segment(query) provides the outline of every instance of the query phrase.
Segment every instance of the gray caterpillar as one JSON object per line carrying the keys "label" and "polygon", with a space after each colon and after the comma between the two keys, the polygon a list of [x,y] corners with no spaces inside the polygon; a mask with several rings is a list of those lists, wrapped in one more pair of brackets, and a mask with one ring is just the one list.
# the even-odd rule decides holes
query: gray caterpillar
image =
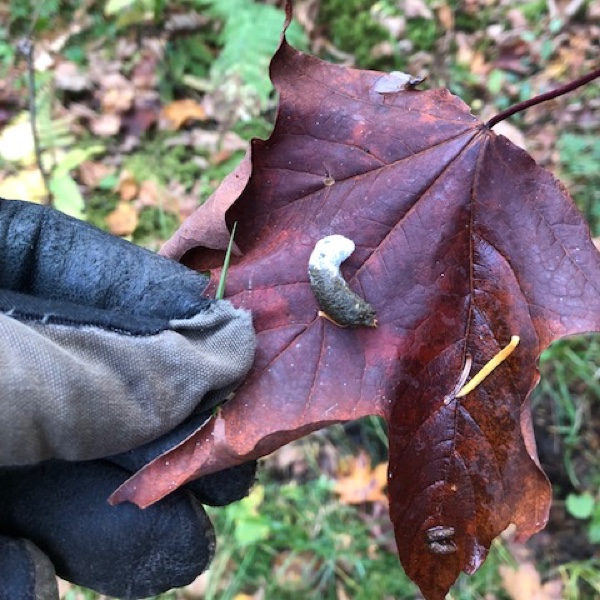
{"label": "gray caterpillar", "polygon": [[324,316],[343,327],[354,327],[361,326],[376,327],[377,323],[374,310],[369,303],[352,291],[340,273],[340,265],[355,251],[355,245],[353,241],[341,235],[332,235],[319,240],[310,256],[308,272],[312,290]]}

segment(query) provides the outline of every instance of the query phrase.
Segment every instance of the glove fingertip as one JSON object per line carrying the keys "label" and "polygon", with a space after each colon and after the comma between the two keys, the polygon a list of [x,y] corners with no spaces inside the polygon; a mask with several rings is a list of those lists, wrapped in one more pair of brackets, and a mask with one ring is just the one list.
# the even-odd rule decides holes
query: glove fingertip
{"label": "glove fingertip", "polygon": [[203,504],[214,506],[223,506],[240,500],[248,495],[250,489],[255,481],[257,464],[255,460],[237,466],[201,477],[186,484],[184,488],[189,491]]}

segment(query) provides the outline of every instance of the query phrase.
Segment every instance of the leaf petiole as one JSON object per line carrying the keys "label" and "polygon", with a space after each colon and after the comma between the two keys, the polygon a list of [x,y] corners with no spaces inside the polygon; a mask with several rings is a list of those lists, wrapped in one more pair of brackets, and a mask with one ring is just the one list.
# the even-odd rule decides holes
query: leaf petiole
{"label": "leaf petiole", "polygon": [[224,295],[227,274],[229,266],[231,254],[233,246],[234,238],[237,225],[237,220],[233,225],[223,265],[222,270],[220,277],[218,286],[216,291],[215,298],[217,300],[223,299]]}
{"label": "leaf petiole", "polygon": [[520,341],[520,337],[516,335],[513,335],[508,345],[500,351],[491,359],[482,368],[467,384],[462,387],[455,397],[457,398],[464,397],[472,391],[505,360],[513,353]]}
{"label": "leaf petiole", "polygon": [[530,99],[519,103],[503,111],[492,118],[485,124],[486,128],[491,129],[495,125],[511,116],[528,108],[566,94],[600,77],[600,68],[599,68],[569,83],[548,92],[541,94]]}

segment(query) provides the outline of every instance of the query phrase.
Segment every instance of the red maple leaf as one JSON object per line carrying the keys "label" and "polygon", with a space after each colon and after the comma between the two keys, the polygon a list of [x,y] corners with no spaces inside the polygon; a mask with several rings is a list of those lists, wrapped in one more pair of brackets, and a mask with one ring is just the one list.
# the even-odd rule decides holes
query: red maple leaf
{"label": "red maple leaf", "polygon": [[[112,500],[148,505],[190,479],[259,457],[326,424],[377,414],[388,419],[390,443],[389,496],[401,564],[429,599],[443,598],[461,570],[472,573],[481,565],[494,538],[512,521],[523,539],[545,527],[552,491],[537,462],[528,398],[538,379],[537,362],[540,354],[555,338],[600,329],[600,255],[591,242],[587,225],[563,186],[524,152],[490,129],[500,116],[485,125],[469,113],[467,105],[444,89],[417,91],[410,86],[391,93],[385,74],[335,66],[294,50],[283,40],[271,64],[271,77],[281,97],[275,129],[268,141],[254,140],[246,160],[180,230],[166,251],[199,271],[211,270],[211,289],[216,287],[231,225],[237,221],[237,252],[227,276],[226,298],[252,311],[259,340],[254,368],[236,395],[208,424],[175,449],[150,464],[115,493]],[[341,269],[351,288],[367,300],[376,312],[378,327],[342,328],[320,316],[306,268],[315,243],[331,233],[352,238],[357,248]],[[479,369],[517,334],[521,340],[516,350],[471,392],[457,398],[462,380]]]}

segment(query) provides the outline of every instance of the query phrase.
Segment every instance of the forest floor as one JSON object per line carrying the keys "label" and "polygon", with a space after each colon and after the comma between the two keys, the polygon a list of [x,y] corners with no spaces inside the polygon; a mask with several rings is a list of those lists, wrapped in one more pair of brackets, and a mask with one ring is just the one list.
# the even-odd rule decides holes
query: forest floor
{"label": "forest floor", "polygon": [[[0,196],[52,203],[59,209],[156,251],[238,163],[251,137],[268,137],[274,117],[275,100],[267,74],[269,60],[278,42],[283,20],[282,3],[247,0],[64,0],[8,0],[0,5]],[[219,536],[219,550],[210,571],[184,590],[169,592],[163,598],[252,599],[325,599],[420,598],[417,589],[400,573],[385,495],[386,435],[381,422],[372,418],[312,434],[263,460],[257,485],[249,498],[226,509],[210,510]],[[298,0],[295,4],[296,25],[289,38],[303,49],[333,62],[384,71],[399,70],[427,77],[425,87],[448,86],[484,120],[509,106],[577,78],[600,66],[600,3],[596,0],[378,0]],[[488,562],[474,577],[461,577],[450,597],[521,600],[600,597],[600,337],[584,336],[554,344],[541,358],[541,382],[533,397],[535,429],[541,462],[554,487],[554,503],[548,527],[524,545],[515,544],[509,531],[493,544]],[[600,236],[600,83],[594,82],[576,92],[527,110],[493,129],[528,151],[536,161],[562,180],[590,224],[593,236]],[[64,582],[60,585],[65,600],[100,597]],[[42,153],[35,152],[30,119],[32,102]],[[34,43],[30,62],[23,51],[23,39]],[[28,76],[35,74],[36,92],[33,96]]]}

